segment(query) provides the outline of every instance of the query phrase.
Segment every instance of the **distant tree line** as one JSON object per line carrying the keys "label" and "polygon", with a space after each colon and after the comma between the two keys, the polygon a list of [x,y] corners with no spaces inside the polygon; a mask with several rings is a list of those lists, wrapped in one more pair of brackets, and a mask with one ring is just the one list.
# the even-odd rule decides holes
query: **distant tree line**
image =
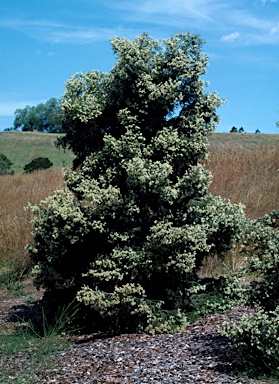
{"label": "distant tree line", "polygon": [[[245,133],[244,129],[245,128],[241,127],[238,129],[237,127],[233,126],[230,131],[230,133]],[[255,134],[259,134],[261,133],[259,129],[256,129]]]}
{"label": "distant tree line", "polygon": [[56,133],[63,133],[62,122],[63,114],[62,110],[60,106],[60,99],[52,98],[45,103],[41,103],[36,106],[31,106],[27,105],[24,109],[17,109],[15,112],[15,117],[13,127],[5,130],[13,130],[32,131],[36,130],[41,132]]}
{"label": "distant tree line", "polygon": [[233,126],[230,131],[230,133],[244,133],[245,132],[243,127],[241,127],[238,129],[237,127]]}

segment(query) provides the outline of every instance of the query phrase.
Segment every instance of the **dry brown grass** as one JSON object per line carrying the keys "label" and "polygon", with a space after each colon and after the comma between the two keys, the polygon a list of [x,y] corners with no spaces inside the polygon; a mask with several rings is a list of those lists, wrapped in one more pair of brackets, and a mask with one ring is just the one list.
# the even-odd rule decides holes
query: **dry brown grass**
{"label": "dry brown grass", "polygon": [[[210,187],[210,192],[229,199],[234,203],[242,203],[246,205],[246,213],[248,217],[255,218],[263,215],[274,209],[278,209],[279,195],[279,145],[244,148],[229,142],[228,146],[211,145],[209,149],[211,161],[204,166],[213,172],[213,181]],[[29,266],[30,262],[25,246],[32,241],[30,220],[32,215],[23,209],[29,203],[36,204],[46,197],[52,194],[57,189],[61,188],[63,184],[62,170],[42,170],[31,174],[18,174],[11,176],[0,176],[0,266],[10,263],[22,271]],[[232,259],[230,255],[226,265],[222,265],[222,268],[237,268],[236,264],[243,261]],[[216,270],[215,264],[218,260],[208,260],[207,268]]]}
{"label": "dry brown grass", "polygon": [[213,175],[213,180],[210,189],[211,194],[218,195],[230,199],[232,203],[243,203],[246,207],[245,211],[248,217],[253,219],[263,215],[274,209],[279,209],[279,175],[278,171],[279,167],[279,145],[266,145],[250,149],[230,145],[221,147],[213,146],[209,147],[211,162],[206,164],[206,168],[210,170]]}
{"label": "dry brown grass", "polygon": [[[246,206],[245,213],[250,219],[254,219],[264,215],[274,209],[279,209],[279,145],[247,146],[242,147],[234,143],[227,143],[227,145],[218,146],[217,144],[209,146],[210,158],[210,163],[205,163],[205,168],[210,170],[213,176],[213,180],[209,190],[213,194],[229,199],[233,203],[241,203]],[[245,262],[241,253],[235,252],[224,255],[224,259],[214,256],[205,260],[199,273],[203,276],[216,276],[226,274],[234,274],[239,268],[244,266]]]}
{"label": "dry brown grass", "polygon": [[25,247],[32,239],[31,233],[32,229],[30,221],[31,217],[30,212],[24,210],[28,203],[35,204],[53,193],[57,189],[61,188],[63,184],[63,176],[61,170],[44,170],[28,174],[17,174],[12,176],[8,175],[0,176],[0,194],[1,198],[0,203],[0,265],[4,266],[8,264],[8,267],[13,266],[19,271],[23,271],[31,264]]}

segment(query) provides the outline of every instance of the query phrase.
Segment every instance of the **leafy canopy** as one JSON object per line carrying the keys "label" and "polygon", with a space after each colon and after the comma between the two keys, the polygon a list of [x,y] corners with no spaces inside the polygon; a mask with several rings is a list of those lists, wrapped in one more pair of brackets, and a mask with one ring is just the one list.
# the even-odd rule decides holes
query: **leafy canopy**
{"label": "leafy canopy", "polygon": [[208,58],[201,51],[203,41],[199,37],[186,31],[162,41],[153,40],[145,33],[132,41],[116,38],[111,41],[117,62],[109,74],[92,71],[85,74],[76,74],[68,81],[62,103],[66,136],[59,142],[62,146],[71,148],[77,156],[75,165],[80,167],[65,174],[65,187],[33,209],[34,217],[34,243],[29,246],[30,255],[37,267],[36,285],[45,287],[49,300],[68,300],[74,296],[83,306],[95,327],[122,331],[169,332],[184,328],[186,320],[184,311],[191,308],[191,296],[202,289],[197,273],[204,258],[211,254],[221,255],[232,247],[235,241],[240,238],[246,220],[241,207],[207,194],[211,176],[198,161],[206,157],[207,136],[213,131],[218,120],[216,110],[222,103],[217,94],[204,93],[205,83],[200,77],[205,73]]}
{"label": "leafy canopy", "polygon": [[62,122],[62,111],[60,107],[60,102],[57,98],[52,98],[45,103],[46,104],[41,103],[36,106],[27,106],[22,109],[18,109],[15,111],[14,130],[20,129],[23,131],[31,131],[36,130],[41,132],[58,133],[64,132],[61,126]]}
{"label": "leafy canopy", "polygon": [[81,164],[85,157],[95,151],[99,150],[104,144],[103,140],[105,133],[119,139],[129,125],[137,126],[139,130],[148,143],[163,127],[179,126],[181,131],[187,136],[202,136],[210,134],[214,129],[219,119],[214,110],[222,104],[217,94],[204,94],[205,83],[200,77],[206,73],[207,57],[201,50],[203,42],[198,36],[185,32],[161,41],[155,40],[144,33],[133,41],[123,38],[114,38],[111,42],[116,58],[116,64],[108,74],[94,70],[87,73],[77,73],[66,83],[66,91],[62,97],[61,106],[64,113],[64,118],[62,126],[67,135],[59,140],[57,144],[64,148],[69,147],[77,156],[75,165]]}

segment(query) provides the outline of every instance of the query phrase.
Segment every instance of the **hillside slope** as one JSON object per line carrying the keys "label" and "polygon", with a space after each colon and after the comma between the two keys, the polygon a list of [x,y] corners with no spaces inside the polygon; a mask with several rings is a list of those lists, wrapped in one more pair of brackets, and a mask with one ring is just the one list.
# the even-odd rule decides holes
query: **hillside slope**
{"label": "hillside slope", "polygon": [[56,134],[33,132],[0,132],[0,152],[7,156],[13,163],[12,169],[17,173],[23,172],[23,167],[35,158],[40,157],[48,157],[52,163],[54,168],[69,167],[72,165],[72,161],[74,157],[73,153],[70,151],[65,152],[61,149],[56,148],[55,143],[57,137],[62,135]]}
{"label": "hillside slope", "polygon": [[[6,132],[0,132],[0,152],[7,156],[13,163],[12,169],[17,173],[23,172],[23,167],[32,160],[37,157],[48,157],[53,164],[53,168],[70,167],[74,158],[73,152],[69,151],[65,152],[61,149],[56,148],[55,143],[56,138],[62,135],[54,134],[35,132],[19,132],[10,131]],[[220,149],[228,147],[238,149],[255,149],[263,145],[279,145],[279,134],[254,134],[222,133],[214,133],[209,139],[209,149]]]}

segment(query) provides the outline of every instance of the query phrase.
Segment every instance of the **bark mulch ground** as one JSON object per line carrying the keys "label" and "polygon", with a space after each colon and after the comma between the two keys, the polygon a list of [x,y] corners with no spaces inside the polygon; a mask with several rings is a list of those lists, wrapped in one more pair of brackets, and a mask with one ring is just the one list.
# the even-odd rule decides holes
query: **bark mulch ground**
{"label": "bark mulch ground", "polygon": [[[59,355],[56,368],[36,372],[37,384],[90,384],[113,383],[117,384],[130,383],[156,383],[160,384],[183,383],[237,384],[246,383],[263,384],[268,382],[266,381],[248,378],[241,374],[243,367],[237,356],[229,349],[229,341],[218,333],[218,328],[225,321],[238,321],[248,309],[237,306],[234,310],[220,314],[204,317],[192,323],[182,332],[175,334],[167,334],[151,336],[144,334],[125,334],[117,336],[103,338],[97,335],[84,335],[76,338],[74,343]],[[33,301],[23,297],[15,297],[10,292],[0,291],[0,325],[7,322],[13,313],[24,308],[32,310]],[[33,295],[33,300],[41,298],[41,293],[34,290]],[[20,363],[19,358],[24,364],[24,356],[17,356],[15,367]]]}

